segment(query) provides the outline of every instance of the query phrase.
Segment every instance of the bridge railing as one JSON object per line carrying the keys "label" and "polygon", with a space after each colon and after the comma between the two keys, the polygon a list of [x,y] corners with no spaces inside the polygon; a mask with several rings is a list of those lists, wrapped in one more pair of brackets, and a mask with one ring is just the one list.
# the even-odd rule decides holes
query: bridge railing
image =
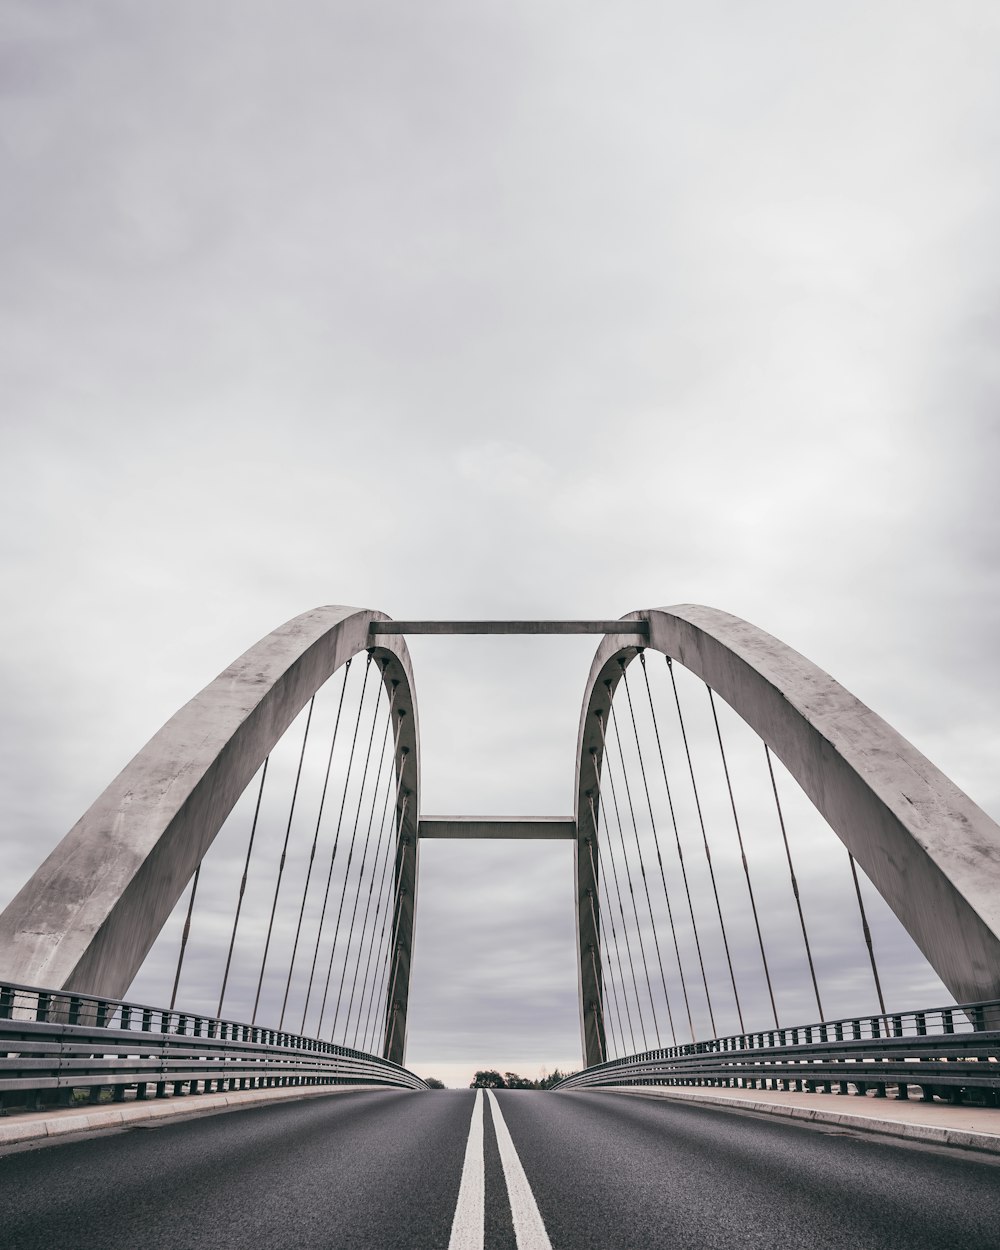
{"label": "bridge railing", "polygon": [[385,1059],[321,1040],[234,1021],[103,998],[12,984],[0,984],[0,1101],[5,1106],[69,1105],[82,1089],[91,1103],[98,1103],[109,1089],[112,1101],[173,1094],[330,1084],[373,1084],[425,1090],[425,1082],[410,1071]]}
{"label": "bridge railing", "polygon": [[1000,1000],[831,1021],[811,1025],[765,1030],[651,1051],[598,1064],[565,1079],[554,1087],[561,1090],[635,1085],[714,1086],[820,1092],[886,1095],[886,1089],[895,1085],[897,1098],[909,1098],[909,1089],[915,1086],[924,1102],[937,1096],[954,1103],[970,1095],[989,1105],[1000,1105]]}

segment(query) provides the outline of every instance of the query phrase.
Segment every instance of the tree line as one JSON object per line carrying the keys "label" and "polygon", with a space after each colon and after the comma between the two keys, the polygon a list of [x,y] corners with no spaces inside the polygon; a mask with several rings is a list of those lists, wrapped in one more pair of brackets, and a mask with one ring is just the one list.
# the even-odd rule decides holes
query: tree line
{"label": "tree line", "polygon": [[563,1073],[556,1067],[551,1073],[537,1080],[530,1079],[513,1072],[501,1073],[495,1070],[478,1070],[469,1088],[545,1089],[549,1089],[573,1073]]}
{"label": "tree line", "polygon": [[[501,1073],[495,1070],[478,1070],[469,1088],[510,1089],[550,1089],[560,1081],[575,1073],[570,1072],[564,1073],[557,1068],[536,1081],[513,1072]],[[444,1089],[446,1085],[440,1080],[433,1077],[424,1078],[427,1087],[433,1089]]]}

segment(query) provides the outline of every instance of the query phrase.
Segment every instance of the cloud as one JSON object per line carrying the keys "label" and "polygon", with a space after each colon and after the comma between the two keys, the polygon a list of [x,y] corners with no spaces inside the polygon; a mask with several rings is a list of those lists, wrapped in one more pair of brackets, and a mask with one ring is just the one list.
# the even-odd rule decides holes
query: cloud
{"label": "cloud", "polygon": [[460,477],[477,488],[499,495],[538,497],[542,495],[551,480],[551,473],[544,460],[522,445],[501,441],[489,441],[463,448],[456,454],[456,466]]}
{"label": "cloud", "polygon": [[[2,144],[0,367],[6,441],[0,502],[3,842],[7,895],[174,709],[270,628],[319,602],[355,602],[405,617],[603,617],[654,604],[706,601],[749,618],[811,656],[900,729],[994,814],[1000,813],[996,771],[996,388],[998,21],[993,7],[968,0],[948,8],[849,3],[826,15],[775,0],[749,18],[714,5],[691,12],[635,0],[622,8],[308,5],[293,20],[266,3],[212,11],[185,2],[156,13],[117,4],[9,5]],[[563,867],[482,847],[426,857],[414,982],[413,1054],[443,1061],[460,1032],[478,1062],[573,1055],[577,1043],[570,887]],[[576,730],[591,641],[414,639],[428,810],[564,814],[571,802]],[[919,998],[926,984],[885,922],[901,984]],[[459,917],[475,930],[469,967],[454,959]],[[240,855],[237,835],[219,865],[227,882]],[[808,995],[789,989],[789,1008],[811,1014]],[[191,970],[211,1000],[212,969]]]}

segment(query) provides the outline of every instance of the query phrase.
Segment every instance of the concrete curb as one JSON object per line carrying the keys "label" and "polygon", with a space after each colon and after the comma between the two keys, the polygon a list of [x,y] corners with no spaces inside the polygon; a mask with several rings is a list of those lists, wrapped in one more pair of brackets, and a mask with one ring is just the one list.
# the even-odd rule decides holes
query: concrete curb
{"label": "concrete curb", "polygon": [[163,1122],[181,1116],[217,1113],[258,1105],[355,1092],[386,1090],[392,1086],[357,1084],[353,1085],[302,1087],[241,1091],[200,1095],[192,1095],[109,1106],[97,1106],[49,1112],[31,1113],[0,1119],[0,1148],[25,1142],[58,1138],[71,1134],[123,1127],[142,1122]]}
{"label": "concrete curb", "polygon": [[962,1148],[1000,1155],[1000,1136],[986,1133],[834,1112],[820,1108],[811,1108],[732,1098],[719,1094],[690,1093],[682,1089],[657,1087],[603,1086],[598,1089],[565,1092],[605,1092],[712,1105],[732,1110],[742,1110],[843,1127],[852,1131]]}

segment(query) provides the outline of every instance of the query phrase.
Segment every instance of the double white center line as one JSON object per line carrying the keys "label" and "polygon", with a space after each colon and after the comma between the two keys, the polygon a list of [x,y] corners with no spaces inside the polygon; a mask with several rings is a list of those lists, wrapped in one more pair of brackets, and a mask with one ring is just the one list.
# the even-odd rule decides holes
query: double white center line
{"label": "double white center line", "polygon": [[[484,1125],[482,1090],[477,1090],[475,1098],[458,1199],[449,1244],[449,1250],[483,1250],[485,1227]],[[518,1250],[551,1250],[551,1245],[529,1183],[494,1094],[489,1089],[488,1097],[512,1213],[513,1223]]]}

